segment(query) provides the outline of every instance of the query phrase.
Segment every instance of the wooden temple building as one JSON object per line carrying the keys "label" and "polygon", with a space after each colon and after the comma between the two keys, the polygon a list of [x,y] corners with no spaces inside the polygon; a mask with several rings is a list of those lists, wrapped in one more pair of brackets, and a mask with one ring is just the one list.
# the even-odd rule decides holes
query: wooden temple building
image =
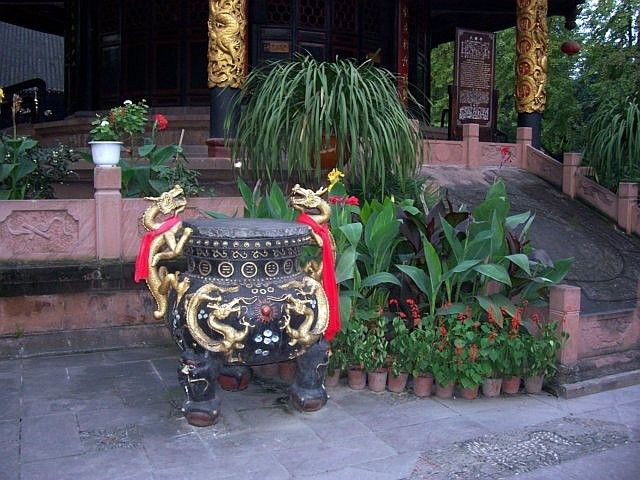
{"label": "wooden temple building", "polygon": [[[520,126],[531,126],[538,137],[541,113],[544,109],[547,53],[547,16],[564,16],[568,27],[574,26],[578,0],[188,0],[0,0],[0,21],[58,35],[64,37],[65,115],[108,108],[127,99],[145,99],[155,108],[179,108],[178,112],[204,112],[203,107],[209,107],[208,143],[212,154],[220,143],[227,99],[240,86],[247,71],[269,59],[291,58],[296,52],[307,52],[319,59],[330,60],[336,57],[370,58],[404,78],[418,100],[429,98],[430,70],[430,50],[440,44],[453,40],[457,27],[474,30],[495,31],[513,26],[517,26],[517,80],[514,86]],[[3,85],[6,93],[11,93],[11,86]]]}

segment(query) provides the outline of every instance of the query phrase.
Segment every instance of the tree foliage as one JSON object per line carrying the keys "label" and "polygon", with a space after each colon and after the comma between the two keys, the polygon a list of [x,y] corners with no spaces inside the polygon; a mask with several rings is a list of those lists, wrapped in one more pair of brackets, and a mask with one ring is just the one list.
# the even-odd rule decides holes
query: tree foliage
{"label": "tree foliage", "polygon": [[[617,106],[619,110],[629,103],[629,99],[638,98],[640,82],[640,0],[601,0],[586,2],[578,18],[578,28],[572,32],[564,29],[564,19],[560,17],[549,18],[549,42],[547,100],[546,110],[543,116],[542,143],[544,150],[557,157],[568,151],[596,151],[587,147],[594,137],[587,127]],[[497,33],[496,44],[496,87],[499,92],[498,127],[507,137],[509,141],[515,141],[517,118],[514,99],[515,77],[515,29],[511,28]],[[433,118],[439,120],[441,110],[447,106],[447,85],[452,82],[453,59],[453,44],[444,44],[432,51],[432,88]],[[564,54],[559,47],[566,40],[577,40],[582,46],[580,53],[572,56]],[[609,159],[603,159],[599,163],[614,162]]]}

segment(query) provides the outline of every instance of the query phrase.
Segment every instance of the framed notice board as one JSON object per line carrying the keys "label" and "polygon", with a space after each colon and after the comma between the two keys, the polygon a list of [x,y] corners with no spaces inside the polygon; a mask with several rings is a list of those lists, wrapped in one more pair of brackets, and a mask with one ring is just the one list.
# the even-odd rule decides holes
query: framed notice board
{"label": "framed notice board", "polygon": [[492,141],[495,134],[497,123],[497,96],[495,92],[495,34],[491,32],[486,32],[457,28],[456,33],[454,63],[454,83],[450,97],[450,108],[451,116],[449,124],[449,138],[454,139],[462,139],[462,125],[466,123],[479,123],[481,140]]}

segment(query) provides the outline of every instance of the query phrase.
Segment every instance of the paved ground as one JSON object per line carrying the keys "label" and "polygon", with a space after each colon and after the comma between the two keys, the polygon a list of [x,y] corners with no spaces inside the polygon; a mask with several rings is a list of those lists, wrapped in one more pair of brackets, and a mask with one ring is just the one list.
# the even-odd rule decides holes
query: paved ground
{"label": "paved ground", "polygon": [[582,288],[582,313],[597,313],[634,308],[637,301],[637,290],[640,277],[640,238],[619,232],[614,223],[579,201],[572,201],[555,187],[533,174],[514,168],[481,168],[468,170],[451,167],[428,166],[423,168],[423,172],[449,191],[452,199],[458,204],[463,203],[471,207],[483,200],[487,190],[498,176],[504,179],[512,206],[512,214],[529,210],[536,214],[531,231],[531,244],[546,251],[555,259],[574,257],[575,261],[565,282]]}
{"label": "paved ground", "polygon": [[257,379],[245,392],[222,392],[222,419],[213,428],[191,428],[178,412],[182,397],[176,378],[177,348],[132,349],[128,350],[8,361],[0,361],[0,480],[47,480],[154,480],[195,478],[265,479],[491,479],[516,477],[520,479],[640,479],[640,385],[570,400],[559,399],[546,395],[520,395],[495,399],[462,400],[420,399],[410,394],[354,392],[343,384],[330,391],[331,399],[323,410],[308,415],[293,411],[285,404],[286,388],[281,384]]}

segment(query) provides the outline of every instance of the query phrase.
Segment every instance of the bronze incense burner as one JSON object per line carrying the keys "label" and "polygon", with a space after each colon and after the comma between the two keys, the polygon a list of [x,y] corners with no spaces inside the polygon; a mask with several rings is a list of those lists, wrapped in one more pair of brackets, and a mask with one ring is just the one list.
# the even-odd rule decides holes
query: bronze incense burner
{"label": "bronze incense burner", "polygon": [[[141,249],[141,256],[146,257],[147,284],[158,305],[154,317],[165,320],[182,354],[178,375],[187,397],[182,409],[190,424],[207,427],[216,421],[219,413],[219,402],[215,394],[215,384],[220,374],[237,380],[236,387],[241,388],[250,366],[298,359],[296,379],[290,389],[291,404],[304,411],[313,411],[322,407],[327,401],[324,379],[328,357],[328,345],[322,336],[328,325],[329,311],[327,299],[318,274],[321,266],[314,262],[302,268],[299,260],[302,249],[316,239],[309,226],[299,223],[266,219],[201,219],[180,221],[175,217],[187,206],[181,187],[177,187],[157,198],[149,199],[155,202],[144,214],[143,223],[149,232],[148,251]],[[184,256],[187,260],[187,272],[170,272],[161,262]],[[299,208],[313,196],[316,209],[320,193],[296,187],[299,198],[292,203]],[[329,211],[326,202],[319,200],[324,203],[321,210]]]}

